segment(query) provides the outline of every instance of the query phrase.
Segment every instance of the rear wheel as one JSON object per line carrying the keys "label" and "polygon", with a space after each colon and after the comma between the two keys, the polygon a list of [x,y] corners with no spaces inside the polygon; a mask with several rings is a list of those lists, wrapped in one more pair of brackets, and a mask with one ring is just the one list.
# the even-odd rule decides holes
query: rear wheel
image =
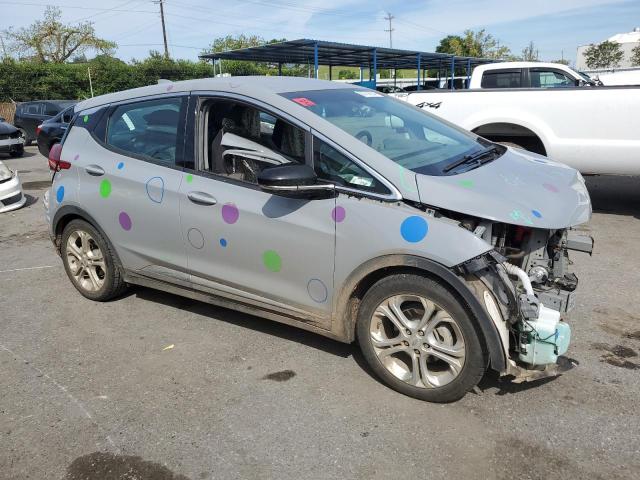
{"label": "rear wheel", "polygon": [[94,227],[84,220],[73,220],[65,228],[62,235],[61,252],[65,269],[70,280],[78,291],[87,298],[98,301],[107,301],[121,294],[126,288],[126,284],[123,279],[111,246],[108,242]]}
{"label": "rear wheel", "polygon": [[22,157],[24,154],[24,145],[20,144],[21,145],[16,145],[12,147],[9,153],[10,156],[14,158]]}
{"label": "rear wheel", "polygon": [[366,294],[359,310],[357,328],[357,337],[365,359],[379,378],[393,389],[415,398],[435,402],[449,402],[458,400],[479,382],[485,370],[485,356],[481,342],[471,317],[457,299],[440,282],[417,275],[401,274],[384,278],[375,284]]}

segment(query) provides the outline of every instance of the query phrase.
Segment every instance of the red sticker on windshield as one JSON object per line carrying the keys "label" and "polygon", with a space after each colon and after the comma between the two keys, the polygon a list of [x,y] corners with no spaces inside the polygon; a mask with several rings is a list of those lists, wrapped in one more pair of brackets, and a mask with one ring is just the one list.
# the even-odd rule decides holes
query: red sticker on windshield
{"label": "red sticker on windshield", "polygon": [[302,97],[298,97],[300,98],[292,98],[292,102],[293,101],[305,107],[309,107],[317,105],[314,102],[309,99]]}

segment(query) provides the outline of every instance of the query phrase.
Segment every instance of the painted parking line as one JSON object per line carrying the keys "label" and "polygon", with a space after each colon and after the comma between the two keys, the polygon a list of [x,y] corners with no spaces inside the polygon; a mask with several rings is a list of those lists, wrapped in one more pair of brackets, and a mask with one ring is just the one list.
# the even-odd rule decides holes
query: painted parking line
{"label": "painted parking line", "polygon": [[41,269],[54,268],[62,265],[43,265],[45,266],[40,266],[28,267],[13,269],[4,270],[0,270],[0,274],[4,273],[8,273],[24,271]]}

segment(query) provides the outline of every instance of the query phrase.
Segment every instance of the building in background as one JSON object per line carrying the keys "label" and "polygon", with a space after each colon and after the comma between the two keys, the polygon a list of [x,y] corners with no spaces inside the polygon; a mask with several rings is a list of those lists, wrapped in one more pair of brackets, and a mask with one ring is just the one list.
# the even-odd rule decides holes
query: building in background
{"label": "building in background", "polygon": [[[636,27],[632,32],[617,34],[606,40],[617,43],[621,45],[624,56],[616,70],[620,69],[637,68],[632,66],[631,61],[632,51],[634,47],[640,45],[640,27]],[[591,71],[586,64],[585,52],[591,45],[582,45],[577,48],[576,69],[580,71]]]}

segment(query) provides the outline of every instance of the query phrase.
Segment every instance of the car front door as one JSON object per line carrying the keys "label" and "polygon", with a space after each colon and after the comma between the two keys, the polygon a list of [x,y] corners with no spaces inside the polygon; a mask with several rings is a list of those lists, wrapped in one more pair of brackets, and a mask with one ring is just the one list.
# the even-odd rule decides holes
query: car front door
{"label": "car front door", "polygon": [[306,127],[254,101],[204,96],[196,100],[192,129],[195,141],[193,169],[188,172],[182,185],[180,211],[183,235],[186,240],[188,267],[195,288],[284,315],[308,321],[322,328],[329,328],[332,301],[335,237],[335,198],[307,199],[278,196],[262,191],[257,184],[256,177],[260,170],[271,165],[310,162],[310,133]]}
{"label": "car front door", "polygon": [[94,218],[114,245],[125,268],[141,275],[189,286],[186,268],[186,255],[179,220],[179,189],[183,178],[182,167],[184,140],[183,133],[188,95],[172,95],[143,101],[137,100],[110,106],[94,126],[93,113],[80,112],[76,121],[78,128],[90,130],[91,134],[79,147],[72,161],[77,166],[80,178],[79,197],[81,206]]}

